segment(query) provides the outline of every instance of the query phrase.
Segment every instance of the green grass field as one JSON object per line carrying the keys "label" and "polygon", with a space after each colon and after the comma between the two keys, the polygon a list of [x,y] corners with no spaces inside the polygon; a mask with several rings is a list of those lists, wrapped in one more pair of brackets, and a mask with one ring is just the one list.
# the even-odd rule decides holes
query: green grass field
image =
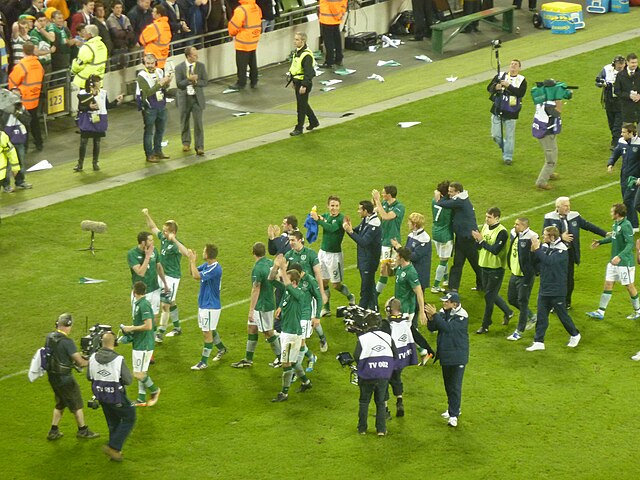
{"label": "green grass field", "polygon": [[[458,429],[448,429],[438,414],[447,407],[439,366],[415,367],[404,372],[407,417],[390,421],[388,438],[356,434],[358,392],[333,357],[337,352],[354,349],[355,341],[334,317],[322,321],[331,346],[312,375],[314,389],[304,395],[292,394],[288,403],[274,405],[268,401],[280,388],[280,372],[265,365],[273,358],[267,345],[260,341],[253,368],[236,372],[228,365],[244,356],[252,242],[266,239],[266,226],[293,212],[301,219],[313,204],[323,205],[329,193],[341,195],[345,213],[355,216],[357,202],[387,183],[395,183],[408,212],[424,212],[430,220],[429,203],[435,184],[444,178],[461,181],[469,191],[479,219],[489,206],[500,206],[506,226],[525,211],[536,231],[557,195],[575,195],[572,206],[592,222],[609,228],[609,206],[619,200],[618,173],[607,175],[605,165],[609,154],[606,122],[592,78],[615,54],[632,51],[638,44],[630,41],[523,72],[531,83],[551,77],[582,87],[564,109],[558,170],[562,177],[549,193],[532,188],[543,159],[542,150],[530,133],[533,103],[526,101],[518,125],[514,166],[503,167],[499,151],[489,138],[489,106],[484,83],[277,143],[3,220],[0,250],[3,254],[5,302],[0,317],[0,399],[4,429],[0,444],[7,455],[0,468],[1,478],[198,478],[430,478],[636,478],[638,366],[628,358],[640,348],[639,326],[623,318],[631,311],[628,296],[617,286],[604,323],[587,320],[583,313],[597,306],[608,250],[583,251],[583,263],[577,270],[572,314],[584,338],[575,351],[565,347],[568,336],[552,316],[544,352],[525,353],[533,332],[516,344],[504,339],[513,329],[500,326],[497,312],[490,334],[471,337],[471,357],[463,388],[463,412]],[[138,423],[125,448],[125,463],[111,465],[99,450],[103,439],[85,442],[74,439],[75,425],[67,411],[60,427],[67,436],[55,443],[45,441],[54,400],[45,379],[29,385],[25,375],[5,377],[25,369],[59,313],[71,310],[77,321],[72,336],[77,340],[84,332],[84,323],[128,323],[130,279],[125,255],[145,226],[140,210],[147,206],[158,223],[169,217],[179,222],[181,241],[200,252],[206,241],[218,244],[223,272],[223,311],[219,331],[230,352],[220,363],[200,373],[188,370],[199,358],[202,342],[194,319],[198,283],[184,276],[178,299],[186,332],[156,348],[157,364],[149,371],[163,392],[157,407],[139,410]],[[110,231],[98,237],[96,257],[77,251],[89,242],[77,223],[86,218],[107,222]],[[461,290],[463,304],[470,314],[470,331],[480,325],[483,299],[469,290],[472,284],[467,270]],[[85,411],[89,425],[105,437],[107,432],[101,412]],[[344,240],[346,264],[355,264],[354,242]],[[356,269],[347,269],[346,282],[357,293],[359,280]],[[81,275],[108,280],[98,285],[79,285]],[[401,131],[396,125],[399,120],[422,121],[417,127]],[[78,376],[85,398],[89,396],[89,384]],[[130,364],[130,346],[118,347]],[[437,297],[427,292],[427,301],[437,303]],[[583,246],[592,238],[585,233]],[[310,344],[317,351],[317,337]]]}

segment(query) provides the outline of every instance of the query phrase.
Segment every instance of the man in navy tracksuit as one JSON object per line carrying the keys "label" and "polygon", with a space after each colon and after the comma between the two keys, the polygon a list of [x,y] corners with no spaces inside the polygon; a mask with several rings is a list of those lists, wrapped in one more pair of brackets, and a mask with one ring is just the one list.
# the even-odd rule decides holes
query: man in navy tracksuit
{"label": "man in navy tracksuit", "polygon": [[483,290],[481,272],[477,262],[479,256],[475,241],[472,235],[472,231],[477,231],[478,227],[474,209],[467,192],[460,183],[454,182],[449,185],[449,198],[441,198],[440,192],[436,190],[434,196],[438,206],[454,210],[452,225],[455,234],[454,251],[454,261],[449,274],[449,290],[458,291],[465,261],[468,260],[476,275],[476,290]]}
{"label": "man in navy tracksuit", "polygon": [[448,398],[448,409],[440,415],[447,420],[450,427],[457,427],[460,411],[463,376],[469,357],[468,314],[461,306],[458,292],[450,292],[440,299],[443,303],[443,308],[437,313],[434,306],[429,304],[425,305],[425,313],[427,317],[427,328],[433,332],[438,331],[436,360],[440,361],[446,393]]}
{"label": "man in navy tracksuit", "polygon": [[567,346],[573,348],[580,342],[581,336],[567,311],[565,300],[567,288],[567,283],[566,279],[569,261],[568,248],[561,239],[558,228],[550,225],[543,230],[543,243],[542,247],[538,238],[531,239],[534,264],[538,266],[540,273],[540,282],[538,298],[538,305],[536,330],[533,344],[525,350],[530,351],[545,350],[544,339],[548,324],[549,312],[554,309],[567,332],[571,335]]}
{"label": "man in navy tracksuit", "polygon": [[636,207],[636,199],[638,188],[638,179],[633,183],[629,183],[629,177],[640,179],[640,139],[637,135],[637,129],[635,124],[631,123],[622,124],[621,137],[615,147],[607,164],[607,169],[610,174],[617,160],[622,157],[622,164],[620,172],[620,183],[623,200],[623,202],[627,208],[627,218],[631,223],[633,228],[638,228],[638,217]]}
{"label": "man in navy tracksuit", "polygon": [[361,276],[361,285],[359,306],[367,309],[378,310],[375,288],[375,274],[377,270],[381,252],[382,238],[381,222],[374,210],[373,202],[366,200],[359,202],[358,213],[362,221],[357,227],[353,228],[350,218],[346,216],[343,225],[345,232],[357,243],[357,266]]}
{"label": "man in navy tracksuit", "polygon": [[572,295],[574,288],[574,275],[575,265],[579,265],[580,261],[580,230],[583,229],[589,231],[602,237],[606,236],[607,232],[593,224],[583,219],[578,212],[571,211],[569,197],[558,197],[556,200],[556,210],[546,214],[544,219],[543,228],[550,226],[555,226],[559,230],[561,240],[567,245],[569,257],[568,264],[566,295],[566,306],[567,310],[571,309]]}

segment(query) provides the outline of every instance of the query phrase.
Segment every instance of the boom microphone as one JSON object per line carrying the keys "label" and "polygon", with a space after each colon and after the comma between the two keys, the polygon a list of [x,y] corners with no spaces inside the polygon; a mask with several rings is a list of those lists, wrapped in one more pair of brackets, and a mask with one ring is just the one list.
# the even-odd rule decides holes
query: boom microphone
{"label": "boom microphone", "polygon": [[88,220],[81,221],[81,227],[82,231],[89,231],[95,233],[102,233],[106,232],[107,228],[107,223]]}

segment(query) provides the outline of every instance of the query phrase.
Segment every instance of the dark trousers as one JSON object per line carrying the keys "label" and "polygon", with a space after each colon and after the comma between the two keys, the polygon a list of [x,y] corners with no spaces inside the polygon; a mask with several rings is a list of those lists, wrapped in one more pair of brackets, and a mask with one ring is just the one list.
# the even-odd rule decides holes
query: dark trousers
{"label": "dark trousers", "polygon": [[316,125],[319,123],[315,114],[308,101],[309,96],[312,86],[307,87],[305,93],[301,94],[299,90],[302,85],[301,81],[294,80],[293,83],[296,97],[297,107],[297,119],[296,130],[302,130],[305,122],[305,118],[309,118],[309,125]]}
{"label": "dark trousers", "polygon": [[[403,369],[398,369],[393,371],[392,375],[389,380],[389,384],[391,387],[393,395],[397,397],[403,395],[403,385],[401,375]],[[389,400],[388,390],[387,388],[386,400]]]}
{"label": "dark trousers", "polygon": [[343,59],[342,40],[340,33],[340,25],[327,25],[320,23],[320,31],[325,49],[325,62],[327,65],[342,64]]}
{"label": "dark trousers", "polygon": [[433,10],[432,0],[412,0],[412,5],[414,17],[414,36],[417,40],[421,40],[425,37],[431,38],[431,26],[433,22],[432,14]]}
{"label": "dark trousers", "polygon": [[252,87],[258,84],[258,71],[256,50],[248,52],[246,51],[236,50],[237,80],[237,84],[242,87],[246,86],[247,78],[246,74],[248,66],[250,73],[250,82]]}
{"label": "dark trousers", "polygon": [[41,150],[43,147],[43,142],[40,124],[39,107],[34,108],[28,111],[30,115],[29,134],[33,139],[35,145],[38,150]]}
{"label": "dark trousers", "polygon": [[194,125],[195,149],[204,149],[204,134],[202,118],[202,108],[198,103],[196,95],[188,95],[184,94],[184,101],[179,104],[182,129],[181,136],[182,145],[191,145],[190,117],[192,117]]}
{"label": "dark trousers", "polygon": [[[84,161],[89,140],[89,137],[81,137],[80,141],[78,165],[82,168]],[[93,150],[92,155],[93,161],[93,165],[97,165],[99,160],[100,149],[100,145],[101,137],[93,137]]]}
{"label": "dark trousers", "polygon": [[511,275],[508,287],[508,302],[520,311],[517,328],[517,331],[521,333],[525,331],[527,321],[532,315],[529,306],[530,297],[535,279],[533,275],[529,278],[522,276]]}
{"label": "dark trousers", "polygon": [[167,121],[167,113],[166,108],[158,109],[148,108],[142,111],[143,115],[144,126],[143,143],[145,154],[149,156],[162,153],[162,145],[161,145]]}
{"label": "dark trousers", "polygon": [[638,228],[638,213],[635,207],[636,201],[636,197],[638,190],[636,186],[631,188],[627,188],[625,181],[625,185],[621,186],[621,190],[624,204],[627,208],[627,212],[626,217],[631,223],[633,228]]}
{"label": "dark trousers", "polygon": [[451,417],[458,417],[460,414],[462,387],[463,378],[465,369],[465,365],[442,365],[442,371],[445,389],[448,400],[448,412]]}
{"label": "dark trousers", "polygon": [[569,258],[567,274],[567,284],[566,307],[570,308],[572,304],[572,294],[574,290],[574,277],[576,261],[575,260],[575,255],[573,245],[569,246]]}
{"label": "dark trousers", "polygon": [[366,309],[377,310],[377,305],[375,287],[375,277],[376,269],[373,268],[369,270],[359,270],[361,278],[361,285],[359,306]]}
{"label": "dark trousers", "polygon": [[549,323],[548,319],[550,310],[553,308],[565,329],[571,336],[576,336],[579,332],[568,313],[566,307],[565,298],[556,296],[545,296],[539,295],[537,307],[537,320],[534,341],[544,343],[545,334]]}
{"label": "dark trousers", "polygon": [[636,102],[629,100],[623,100],[621,116],[622,116],[622,122],[629,123],[640,123],[640,105]]}
{"label": "dark trousers", "polygon": [[611,146],[616,146],[621,136],[622,116],[622,111],[615,111],[607,109],[606,111],[609,129],[610,129],[612,137],[611,142]]}
{"label": "dark trousers", "polygon": [[503,268],[492,269],[490,268],[481,267],[482,279],[482,284],[484,289],[485,307],[484,315],[482,323],[482,327],[487,328],[492,324],[492,318],[494,307],[497,305],[500,310],[506,315],[512,314],[511,310],[503,298],[499,294],[505,272]]}
{"label": "dark trousers", "polygon": [[388,385],[388,380],[384,379],[372,380],[367,380],[359,379],[358,385],[360,390],[358,424],[358,431],[363,432],[367,430],[368,426],[368,414],[369,404],[373,395],[376,406],[376,431],[379,433],[386,433],[386,416],[385,397],[387,393]]}
{"label": "dark trousers", "polygon": [[460,237],[456,234],[454,246],[454,260],[449,275],[449,288],[456,291],[459,289],[464,263],[468,260],[476,275],[476,288],[482,291],[482,283],[481,272],[478,263],[478,252],[475,240],[471,237]]}
{"label": "dark trousers", "polygon": [[[529,5],[529,9],[535,9],[537,4],[537,0],[529,0],[528,5]],[[521,8],[522,2],[522,0],[514,0],[512,4],[518,8]]]}
{"label": "dark trousers", "polygon": [[112,404],[101,403],[102,408],[109,430],[109,446],[115,450],[121,451],[124,443],[134,426],[136,419],[136,410],[128,400],[123,404],[119,406]]}
{"label": "dark trousers", "polygon": [[[479,12],[481,9],[481,0],[465,0],[463,7],[463,15],[469,15],[473,13]],[[480,21],[475,21],[465,28],[465,32],[468,32],[472,30],[477,30]]]}
{"label": "dark trousers", "polygon": [[411,331],[414,338],[415,343],[422,349],[427,350],[430,354],[435,355],[435,352],[426,339],[418,330],[418,312],[420,306],[416,305],[416,311],[414,316],[412,320]]}
{"label": "dark trousers", "polygon": [[[24,164],[26,155],[26,144],[14,144],[20,166],[20,171],[16,173],[14,179],[15,185],[21,185],[26,181],[24,172],[25,172]],[[6,187],[10,187],[11,170],[10,165],[7,165],[6,176],[2,182],[1,186]]]}

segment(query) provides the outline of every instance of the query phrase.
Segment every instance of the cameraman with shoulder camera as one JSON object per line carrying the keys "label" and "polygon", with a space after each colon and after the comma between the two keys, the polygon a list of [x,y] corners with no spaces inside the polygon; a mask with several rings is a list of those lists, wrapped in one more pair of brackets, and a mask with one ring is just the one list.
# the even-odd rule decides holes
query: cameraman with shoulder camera
{"label": "cameraman with shoulder camera", "polygon": [[109,442],[104,447],[104,451],[113,461],[122,462],[122,446],[133,428],[136,420],[136,410],[126,396],[125,385],[131,385],[133,377],[124,360],[123,356],[118,354],[113,350],[115,346],[115,337],[113,332],[105,332],[102,337],[102,348],[90,356],[87,372],[87,377],[92,383],[92,390],[96,399],[101,405],[109,430]]}
{"label": "cameraman with shoulder camera", "polygon": [[[562,126],[561,113],[563,104],[561,99],[546,100],[535,105],[535,112],[532,127],[532,135],[539,140],[544,152],[545,158],[545,162],[536,181],[536,187],[541,190],[550,190],[549,180],[558,179],[558,175],[554,172],[558,159],[558,150],[556,137],[561,131]],[[553,89],[557,84],[554,79],[543,81],[542,87]]]}
{"label": "cameraman with shoulder camera", "polygon": [[358,432],[365,435],[368,427],[367,421],[369,404],[373,395],[376,406],[376,428],[378,436],[385,436],[387,432],[386,425],[386,419],[387,415],[385,402],[387,394],[389,380],[396,366],[397,353],[395,345],[389,333],[382,331],[381,326],[381,317],[376,313],[370,312],[363,319],[364,333],[360,334],[353,357],[357,363],[358,383],[360,390]]}
{"label": "cameraman with shoulder camera", "polygon": [[56,321],[56,330],[48,334],[45,345],[47,356],[46,368],[49,382],[54,392],[56,403],[53,413],[52,425],[47,437],[48,440],[57,440],[63,436],[58,427],[65,408],[69,409],[75,416],[78,427],[77,437],[87,439],[98,438],[99,434],[92,432],[85,423],[83,412],[83,402],[78,384],[72,374],[72,369],[87,366],[87,361],[80,355],[73,340],[69,338],[73,322],[72,314],[62,313]]}
{"label": "cameraman with shoulder camera", "polygon": [[515,140],[515,129],[521,106],[521,102],[527,91],[527,83],[525,77],[519,73],[521,69],[521,62],[517,59],[513,59],[510,64],[508,72],[501,72],[495,76],[487,87],[492,103],[491,135],[495,143],[501,148],[504,165],[512,165]]}
{"label": "cameraman with shoulder camera", "polygon": [[617,55],[610,64],[605,65],[596,78],[596,86],[602,89],[601,103],[607,114],[608,124],[611,134],[611,149],[615,148],[621,135],[622,113],[620,98],[614,92],[614,86],[618,73],[624,69],[626,65],[626,61],[623,56]]}

